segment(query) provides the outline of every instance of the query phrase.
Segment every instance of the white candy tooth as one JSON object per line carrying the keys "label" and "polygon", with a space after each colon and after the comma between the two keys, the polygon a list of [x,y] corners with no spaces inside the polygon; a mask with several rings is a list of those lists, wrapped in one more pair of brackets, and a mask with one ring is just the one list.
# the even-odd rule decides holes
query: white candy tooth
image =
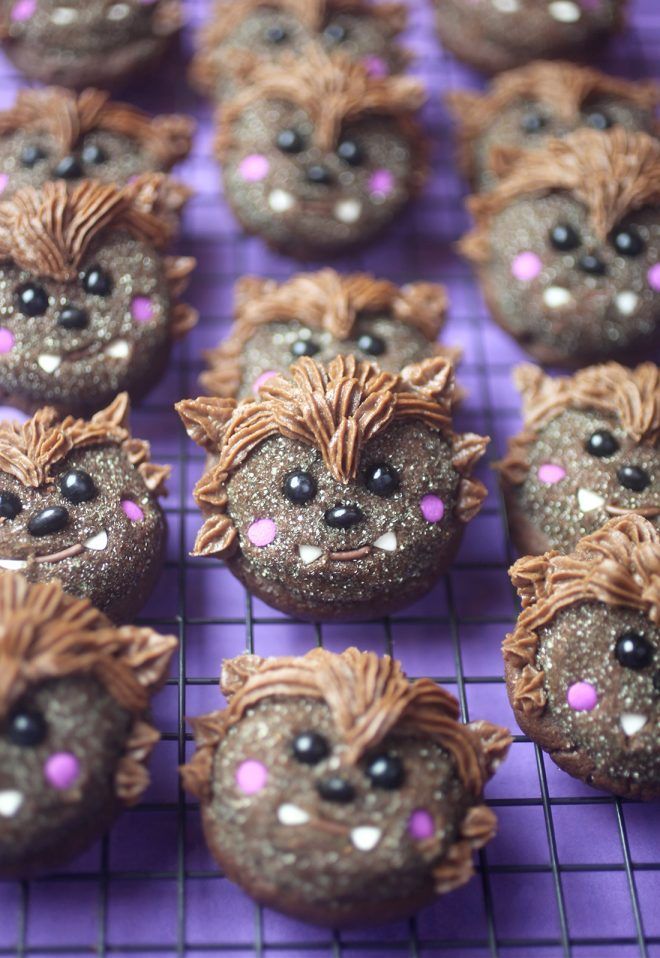
{"label": "white candy tooth", "polygon": [[2,790],[0,793],[0,816],[6,818],[11,818],[17,813],[23,803],[23,797],[22,793],[16,790]]}
{"label": "white candy tooth", "polygon": [[625,735],[629,737],[633,736],[645,726],[647,722],[647,718],[645,715],[633,713],[625,713],[621,715],[620,723]]}
{"label": "white candy tooth", "polygon": [[290,803],[286,803],[279,806],[277,813],[277,817],[279,822],[284,825],[291,826],[303,825],[309,822],[309,814],[296,805]]}
{"label": "white candy tooth", "polygon": [[23,560],[5,559],[0,559],[0,567],[12,571],[19,570],[25,568],[27,564],[27,562]]}
{"label": "white candy tooth", "polygon": [[131,350],[130,344],[125,339],[118,339],[107,346],[105,350],[105,354],[113,358],[128,358]]}
{"label": "white candy tooth", "polygon": [[572,300],[571,293],[566,288],[558,286],[548,286],[543,293],[543,300],[545,305],[552,309],[560,308],[569,304]]}
{"label": "white candy tooth", "polygon": [[307,565],[313,563],[323,555],[323,550],[313,545],[299,545],[298,549],[300,557],[304,564]]}
{"label": "white candy tooth", "polygon": [[566,23],[576,23],[581,17],[581,11],[579,6],[572,0],[554,0],[554,2],[550,3],[548,9],[549,15],[559,22]]}
{"label": "white candy tooth", "polygon": [[492,0],[494,7],[501,12],[510,13],[517,12],[519,9],[519,5],[518,0]]}
{"label": "white candy tooth", "polygon": [[361,826],[352,829],[350,835],[351,841],[355,848],[361,851],[370,851],[374,849],[380,840],[382,834],[381,829],[371,826]]}
{"label": "white candy tooth", "polygon": [[637,308],[639,301],[638,295],[632,291],[623,291],[615,297],[616,305],[620,313],[627,316],[633,314]]}
{"label": "white candy tooth", "polygon": [[51,20],[58,25],[68,25],[76,21],[78,13],[75,9],[68,7],[56,7],[51,14]]}
{"label": "white candy tooth", "polygon": [[83,544],[85,548],[94,551],[102,551],[108,546],[108,533],[104,530],[101,531],[84,542]]}
{"label": "white candy tooth", "polygon": [[294,207],[295,203],[295,197],[290,193],[282,189],[275,189],[269,194],[268,203],[272,211],[278,213],[283,213],[288,211]]}
{"label": "white candy tooth", "polygon": [[362,205],[358,200],[352,199],[346,199],[338,202],[334,208],[334,212],[336,219],[345,224],[352,224],[356,222],[360,219],[362,211]]}
{"label": "white candy tooth", "polygon": [[393,531],[389,531],[377,539],[373,544],[374,548],[390,552],[396,551],[397,545],[397,539],[396,535]]}
{"label": "white candy tooth", "polygon": [[581,488],[577,494],[578,505],[581,513],[588,513],[602,507],[605,503],[605,499],[601,496],[593,491],[588,489]]}
{"label": "white candy tooth", "polygon": [[46,373],[51,373],[58,369],[61,364],[61,357],[53,354],[42,354],[38,356],[37,363]]}

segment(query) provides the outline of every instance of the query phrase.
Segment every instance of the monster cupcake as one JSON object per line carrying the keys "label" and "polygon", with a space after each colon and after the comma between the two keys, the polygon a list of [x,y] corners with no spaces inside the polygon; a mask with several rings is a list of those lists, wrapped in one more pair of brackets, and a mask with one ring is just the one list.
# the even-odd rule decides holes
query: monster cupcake
{"label": "monster cupcake", "polygon": [[498,464],[513,542],[522,554],[536,554],[555,549],[565,552],[575,548],[579,539],[603,525],[610,517],[634,513],[646,517],[658,526],[660,514],[660,373],[656,364],[648,362],[630,370],[614,362],[581,370],[572,377],[552,379],[530,364],[516,368],[515,382],[522,395],[524,420],[522,431],[509,440],[507,456]]}
{"label": "monster cupcake", "polygon": [[288,374],[269,378],[256,397],[242,401],[210,397],[178,403],[177,408],[191,438],[209,454],[208,468],[195,488],[195,498],[205,518],[192,554],[224,559],[233,573],[259,598],[284,612],[308,619],[342,620],[380,616],[399,609],[426,594],[452,562],[466,524],[477,514],[486,495],[485,486],[471,475],[489,440],[471,433],[457,435],[451,427],[455,385],[452,363],[441,356],[408,367],[396,376],[350,355],[338,357],[325,366],[305,357],[293,364]]}
{"label": "monster cupcake", "polygon": [[486,302],[494,319],[540,362],[575,367],[614,358],[625,362],[655,350],[659,338],[660,294],[660,142],[648,135],[617,127],[606,132],[579,129],[562,140],[550,140],[544,149],[508,157],[512,167],[493,191],[470,199],[476,226],[460,243],[461,251],[474,263]]}
{"label": "monster cupcake", "polygon": [[177,0],[87,0],[83,3],[59,0],[0,0],[0,41],[8,57],[27,77],[48,84],[52,83],[81,89],[87,86],[116,87],[124,84],[133,76],[151,67],[163,56],[182,23],[182,2]]}
{"label": "monster cupcake", "polygon": [[632,514],[612,519],[601,529],[579,541],[574,552],[564,556],[554,552],[518,560],[510,574],[524,605],[515,629],[504,642],[507,686],[516,719],[524,733],[545,750],[560,768],[589,785],[629,798],[649,800],[660,798],[660,574],[660,538],[657,527],[641,516]]}
{"label": "monster cupcake", "polygon": [[247,655],[224,663],[221,686],[229,707],[192,721],[198,750],[182,771],[186,788],[200,800],[206,840],[224,873],[262,903],[304,920],[331,926],[376,924],[409,915],[438,896],[465,884],[473,874],[472,855],[496,834],[496,817],[483,801],[483,788],[506,755],[512,738],[505,729],[484,721],[461,725],[457,700],[429,679],[409,682],[397,661],[351,648],[339,655],[318,648],[302,657],[265,659]]}
{"label": "monster cupcake", "polygon": [[404,3],[366,0],[217,0],[212,17],[200,31],[197,51],[191,66],[191,82],[201,93],[219,98],[230,91],[245,59],[253,57],[262,61],[277,61],[287,52],[301,57],[310,41],[318,42],[329,52],[338,51],[363,64],[371,75],[380,77],[403,70],[410,57],[397,43],[399,35],[407,26],[408,8]]}
{"label": "monster cupcake", "polygon": [[165,494],[164,483],[171,469],[150,462],[149,444],[132,436],[128,426],[129,402],[125,393],[89,420],[61,419],[52,408],[43,408],[24,424],[0,421],[0,569],[21,570],[30,582],[46,582],[56,577],[69,594],[86,598],[115,621],[130,621],[139,611],[152,591],[163,563],[166,535],[165,517],[157,499]]}
{"label": "monster cupcake", "polygon": [[99,409],[123,389],[138,399],[158,381],[166,366],[173,340],[184,335],[198,320],[194,309],[177,301],[196,262],[190,258],[166,256],[164,252],[175,229],[173,213],[188,194],[161,174],[150,174],[124,187],[85,180],[70,190],[64,181],[46,183],[39,192],[28,186],[0,205],[0,397],[3,402],[30,412],[45,404],[80,414]]}
{"label": "monster cupcake", "polygon": [[412,283],[402,287],[366,274],[342,276],[329,268],[316,273],[300,274],[282,283],[249,276],[238,281],[235,291],[236,308],[234,324],[227,339],[205,355],[210,369],[201,376],[201,384],[208,394],[244,398],[257,392],[270,376],[286,372],[291,363],[302,356],[314,357],[317,362],[327,362],[339,354],[353,354],[360,360],[374,361],[387,372],[398,372],[406,366],[434,355],[457,355],[457,351],[444,349],[435,342],[446,318],[447,299],[444,287],[428,283]]}
{"label": "monster cupcake", "polygon": [[284,56],[279,64],[257,63],[245,71],[239,91],[220,109],[216,153],[223,170],[226,197],[245,230],[260,235],[274,248],[304,259],[336,254],[379,235],[420,189],[426,178],[426,141],[415,116],[425,97],[421,82],[406,76],[374,77],[364,66],[337,52],[329,55],[319,46],[309,45],[304,57]]}
{"label": "monster cupcake", "polygon": [[151,696],[163,685],[177,639],[135,626],[115,627],[86,600],[65,595],[58,582],[31,584],[20,574],[1,573],[0,581],[0,878],[23,878],[61,866],[82,852],[109,827],[122,808],[137,803],[150,782],[145,762],[161,736],[145,719]]}
{"label": "monster cupcake", "polygon": [[437,11],[436,24],[443,45],[457,57],[485,73],[496,73],[522,65],[534,59],[564,57],[571,59],[591,54],[613,34],[622,28],[627,0],[468,0],[434,0]]}
{"label": "monster cupcake", "polygon": [[629,130],[656,134],[659,128],[654,114],[660,101],[660,88],[653,82],[634,82],[607,75],[594,69],[565,62],[538,61],[502,74],[492,81],[486,93],[454,91],[444,97],[458,126],[459,166],[476,191],[491,187],[498,181],[494,170],[499,152],[511,148],[517,152],[537,149],[553,138],[560,138],[583,126],[602,131],[618,124]]}
{"label": "monster cupcake", "polygon": [[108,92],[88,88],[78,95],[60,87],[42,90],[23,90],[18,93],[14,105],[0,114],[0,195],[4,200],[25,186],[41,187],[48,180],[63,179],[70,183],[86,178],[123,185],[142,173],[168,171],[189,154],[195,121],[184,115],[149,116],[129,104],[110,101]]}

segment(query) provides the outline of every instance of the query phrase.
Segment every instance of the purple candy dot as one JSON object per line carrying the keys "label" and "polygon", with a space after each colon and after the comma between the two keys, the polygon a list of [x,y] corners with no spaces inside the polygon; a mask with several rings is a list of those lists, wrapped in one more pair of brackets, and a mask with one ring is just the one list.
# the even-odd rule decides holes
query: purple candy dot
{"label": "purple candy dot", "polygon": [[382,194],[386,195],[392,192],[395,182],[394,177],[391,171],[386,169],[377,169],[371,176],[369,182],[369,189],[372,194]]}
{"label": "purple candy dot", "polygon": [[277,372],[273,370],[266,370],[256,378],[253,384],[252,388],[254,393],[257,394],[263,385],[269,380],[277,375]]}
{"label": "purple candy dot", "polygon": [[259,154],[251,154],[243,158],[238,167],[239,172],[243,179],[248,182],[257,182],[265,179],[270,170],[270,164],[266,156]]}
{"label": "purple candy dot", "polygon": [[153,318],[154,313],[152,301],[148,297],[138,296],[133,299],[131,305],[131,310],[132,316],[135,321],[140,323],[147,322]]}
{"label": "purple candy dot", "polygon": [[577,711],[591,711],[596,705],[598,701],[598,697],[595,687],[588,682],[582,681],[574,684],[569,687],[567,694],[567,700],[570,707]]}
{"label": "purple candy dot", "polygon": [[541,482],[551,485],[560,482],[566,475],[566,471],[561,465],[549,463],[543,463],[538,470],[538,477]]}
{"label": "purple candy dot", "polygon": [[124,512],[131,522],[138,522],[144,520],[144,512],[133,500],[121,500],[121,506]]}
{"label": "purple candy dot", "polygon": [[44,764],[44,775],[48,783],[54,788],[58,790],[66,790],[73,786],[78,779],[80,774],[80,764],[76,756],[69,752],[62,752],[51,755]]}
{"label": "purple candy dot", "polygon": [[408,824],[408,831],[412,838],[416,840],[422,840],[427,839],[433,836],[435,832],[435,826],[434,821],[430,813],[424,809],[416,809],[411,815]]}
{"label": "purple candy dot", "polygon": [[444,517],[445,507],[443,501],[437,496],[433,494],[426,494],[420,501],[420,509],[425,520],[430,523],[437,523]]}
{"label": "purple candy dot", "polygon": [[660,292],[660,263],[656,263],[648,270],[648,281],[651,288],[656,292]]}
{"label": "purple candy dot", "polygon": [[14,5],[11,12],[11,19],[16,22],[22,22],[31,18],[37,10],[37,0],[19,0]]}
{"label": "purple candy dot", "polygon": [[534,279],[541,273],[543,264],[538,255],[530,251],[526,251],[518,254],[512,261],[511,270],[512,275],[518,280],[522,282],[528,282]]}
{"label": "purple candy dot", "polygon": [[368,74],[373,77],[380,78],[388,76],[390,71],[387,62],[382,58],[374,55],[363,58],[362,62]]}
{"label": "purple candy dot", "polygon": [[271,519],[267,518],[263,518],[257,520],[251,524],[247,532],[248,539],[254,545],[261,548],[269,545],[275,540],[277,533],[277,524]]}
{"label": "purple candy dot", "polygon": [[239,765],[236,771],[236,782],[239,789],[246,794],[256,794],[264,788],[268,779],[268,770],[264,764],[255,760],[246,760]]}
{"label": "purple candy dot", "polygon": [[12,332],[8,329],[4,327],[0,327],[0,354],[4,354],[10,351],[13,347],[15,343],[15,338]]}

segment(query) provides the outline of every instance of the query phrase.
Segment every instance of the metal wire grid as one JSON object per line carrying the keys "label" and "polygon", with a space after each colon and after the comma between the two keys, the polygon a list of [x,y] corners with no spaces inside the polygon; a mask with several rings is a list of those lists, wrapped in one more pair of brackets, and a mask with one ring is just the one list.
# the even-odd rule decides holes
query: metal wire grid
{"label": "metal wire grid", "polygon": [[[496,843],[479,854],[477,877],[469,887],[410,922],[368,932],[329,933],[284,920],[250,903],[219,874],[201,848],[196,809],[175,784],[175,768],[191,751],[184,716],[216,707],[219,659],[242,651],[303,651],[315,643],[339,650],[351,642],[400,656],[412,675],[428,674],[456,692],[465,721],[475,712],[506,723],[512,719],[503,704],[503,680],[493,651],[518,611],[504,571],[513,557],[497,495],[492,494],[469,534],[470,544],[430,600],[402,615],[366,627],[301,625],[278,615],[247,596],[217,563],[187,559],[197,517],[189,492],[203,462],[175,424],[171,411],[172,399],[195,394],[200,344],[216,340],[229,320],[229,289],[234,279],[249,270],[287,276],[295,265],[267,254],[229,226],[220,241],[191,214],[183,245],[200,258],[196,295],[205,316],[199,332],[181,347],[169,378],[136,417],[136,433],[152,439],[155,457],[173,462],[175,490],[167,509],[173,535],[162,586],[143,621],[179,635],[178,662],[155,714],[165,734],[154,764],[156,784],[145,803],[130,811],[94,853],[61,874],[22,884],[0,883],[0,956],[90,955],[189,956],[380,956],[386,954],[561,958],[660,958],[660,855],[657,813],[568,783],[523,735],[517,735],[509,761],[521,783],[512,796],[493,793],[489,803],[518,830],[518,849],[545,836],[544,852],[534,861],[496,852]],[[455,306],[455,329],[472,343],[460,374],[471,390],[463,425],[491,434],[497,454],[516,423],[513,397],[498,401],[515,352],[489,327],[469,273],[425,227],[432,220],[446,224],[450,239],[458,235],[462,200],[454,189],[436,189],[420,218],[408,218],[389,250],[352,260],[350,268],[371,268],[401,282],[420,275],[447,283]],[[614,68],[635,75],[651,75],[660,49],[660,17],[654,0],[647,0]],[[610,823],[597,822],[607,855],[567,855],[557,818],[602,812],[609,814]],[[418,67],[434,89],[457,85],[463,71],[428,45],[428,21],[415,0],[416,28],[411,37],[423,48]],[[447,119],[431,108],[428,127],[437,144],[445,142],[441,164],[447,165]],[[200,150],[187,167],[193,182],[207,165],[208,120],[203,121]],[[180,83],[168,86],[166,108],[191,109],[191,99]],[[189,2],[193,22],[203,17],[207,0]],[[198,667],[200,643],[211,656],[206,668]],[[197,213],[213,202],[202,188]],[[493,636],[488,649],[482,639],[471,641],[476,632]],[[597,926],[584,919],[589,908],[596,912]],[[526,910],[533,910],[533,921],[514,919]],[[572,907],[577,878],[580,909]],[[482,674],[479,658],[494,666]],[[607,919],[606,910],[614,910],[616,928]],[[439,652],[443,667],[429,668]],[[636,845],[630,841],[631,815]],[[474,698],[491,704],[475,707]]]}

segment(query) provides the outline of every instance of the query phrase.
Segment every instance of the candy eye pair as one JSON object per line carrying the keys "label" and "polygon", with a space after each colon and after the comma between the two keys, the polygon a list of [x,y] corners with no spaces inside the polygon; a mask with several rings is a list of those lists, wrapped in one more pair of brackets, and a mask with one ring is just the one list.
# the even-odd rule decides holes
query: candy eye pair
{"label": "candy eye pair", "polygon": [[[364,482],[368,490],[375,495],[386,498],[395,493],[400,488],[400,479],[397,471],[389,463],[379,463],[368,467],[364,475]],[[305,505],[313,500],[317,491],[316,481],[309,472],[300,470],[289,473],[285,478],[283,486],[283,492],[287,499],[296,505]]]}
{"label": "candy eye pair", "polygon": [[[73,469],[64,474],[60,480],[59,487],[62,496],[74,505],[89,501],[97,495],[97,489],[93,479],[85,470]],[[0,492],[0,517],[6,520],[12,520],[22,511],[23,506],[19,498],[12,492],[5,490]]]}
{"label": "candy eye pair", "polygon": [[[358,350],[366,354],[374,356],[379,356],[386,352],[387,348],[387,344],[383,338],[373,334],[367,333],[363,333],[356,339],[355,344]],[[293,343],[291,347],[291,353],[294,358],[299,358],[303,356],[311,357],[315,355],[319,352],[321,347],[311,338],[301,338]]]}
{"label": "candy eye pair", "polygon": [[[35,167],[38,163],[48,159],[48,153],[42,146],[34,144],[30,144],[25,146],[20,155],[20,162],[23,167],[30,169]],[[87,165],[99,165],[108,161],[108,156],[105,150],[97,144],[91,143],[84,146],[80,154],[81,161]],[[65,159],[75,162],[75,158],[71,157]]]}
{"label": "candy eye pair", "polygon": [[[589,438],[585,444],[586,452],[597,458],[610,458],[620,449],[619,443],[614,435],[609,430],[597,430]],[[623,464],[617,472],[618,482],[625,488],[635,492],[641,492],[651,484],[651,478],[647,471],[634,464]]]}
{"label": "candy eye pair", "polygon": [[[521,120],[520,125],[522,132],[532,135],[542,132],[549,124],[549,118],[538,111],[531,110],[524,114]],[[587,113],[584,117],[583,122],[585,126],[602,131],[609,129],[612,125],[612,120],[604,111],[598,110]]]}
{"label": "candy eye pair", "polygon": [[[645,248],[645,244],[638,230],[633,225],[619,229],[613,233],[610,240],[616,252],[623,256],[632,258],[642,254]],[[561,223],[554,226],[550,232],[549,237],[550,243],[555,250],[562,252],[567,252],[577,249],[583,242],[579,233],[571,224]]]}
{"label": "candy eye pair", "polygon": [[[391,790],[398,788],[403,784],[405,773],[401,760],[395,755],[385,753],[373,757],[369,759],[365,769],[367,775],[373,785],[380,788]],[[301,763],[312,766],[318,764],[329,755],[331,750],[328,742],[323,736],[315,732],[303,732],[294,739],[292,745],[293,756]]]}
{"label": "candy eye pair", "polygon": [[[300,132],[294,129],[288,128],[283,130],[278,134],[276,142],[277,146],[283,153],[296,154],[303,152],[307,147],[307,140]],[[336,153],[339,158],[349,165],[358,166],[364,162],[364,154],[362,149],[356,141],[347,138],[339,143]]]}
{"label": "candy eye pair", "polygon": [[[20,286],[16,292],[16,305],[19,312],[28,317],[34,318],[45,314],[49,306],[49,295],[42,285],[31,281]],[[108,273],[98,266],[93,266],[82,276],[82,287],[87,294],[102,297],[110,296],[113,287],[111,278]]]}
{"label": "candy eye pair", "polygon": [[[264,35],[264,39],[267,44],[272,45],[280,45],[290,41],[290,36],[289,32],[282,24],[273,24],[266,28]],[[332,44],[338,44],[344,42],[348,36],[348,29],[341,24],[337,23],[331,23],[323,30],[323,37]]]}
{"label": "candy eye pair", "polygon": [[47,732],[46,722],[41,713],[19,709],[9,717],[6,727],[5,733],[11,744],[20,747],[36,747],[45,740]]}

